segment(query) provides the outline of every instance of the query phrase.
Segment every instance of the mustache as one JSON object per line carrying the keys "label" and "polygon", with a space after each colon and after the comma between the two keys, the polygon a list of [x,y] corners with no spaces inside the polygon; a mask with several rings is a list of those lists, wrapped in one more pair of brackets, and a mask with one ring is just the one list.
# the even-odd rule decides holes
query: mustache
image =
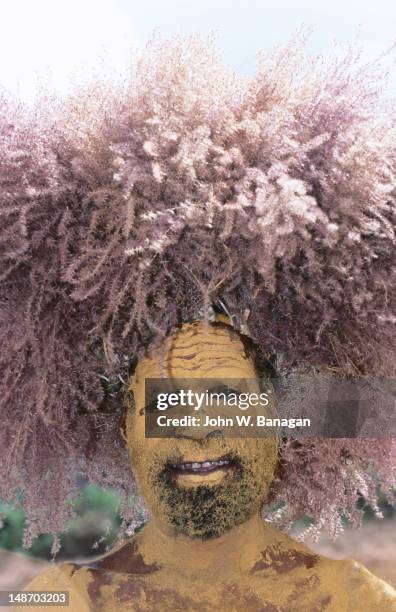
{"label": "mustache", "polygon": [[175,462],[182,460],[189,457],[194,457],[200,455],[215,458],[219,458],[226,455],[232,455],[236,457],[247,457],[251,454],[251,450],[247,444],[243,441],[232,438],[224,439],[226,438],[196,439],[180,439],[175,438],[171,439],[161,439],[161,445],[153,450],[153,455],[171,459]]}

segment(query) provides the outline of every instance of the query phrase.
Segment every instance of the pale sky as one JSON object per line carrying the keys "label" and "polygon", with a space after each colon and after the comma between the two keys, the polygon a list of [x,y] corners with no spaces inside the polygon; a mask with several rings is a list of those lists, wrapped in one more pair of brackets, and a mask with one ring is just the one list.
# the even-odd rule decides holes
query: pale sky
{"label": "pale sky", "polygon": [[[227,0],[0,0],[0,84],[28,101],[32,100],[40,80],[49,79],[60,92],[68,91],[71,76],[82,75],[104,65],[110,71],[120,71],[128,62],[131,46],[143,46],[154,30],[168,36],[177,33],[188,34],[199,32],[203,34],[216,33],[220,51],[226,63],[239,73],[250,73],[254,70],[256,50],[261,49],[268,50],[287,41],[294,32],[302,26],[315,28],[308,45],[312,52],[330,52],[334,41],[346,42],[354,40],[357,35],[368,59],[374,58],[396,39],[396,0]],[[393,69],[390,91],[396,95],[396,70]]]}

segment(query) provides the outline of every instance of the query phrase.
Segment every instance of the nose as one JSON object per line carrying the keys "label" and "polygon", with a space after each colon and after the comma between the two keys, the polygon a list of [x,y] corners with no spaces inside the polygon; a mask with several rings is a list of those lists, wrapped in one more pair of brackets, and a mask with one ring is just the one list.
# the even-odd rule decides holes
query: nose
{"label": "nose", "polygon": [[175,436],[176,438],[183,439],[188,439],[203,440],[217,438],[224,438],[224,433],[219,429],[207,431],[207,428],[197,427],[186,427],[184,428],[179,428]]}
{"label": "nose", "polygon": [[206,439],[217,438],[223,438],[224,436],[224,435],[223,431],[219,430],[214,430],[209,432],[208,432],[206,436],[205,437]]}

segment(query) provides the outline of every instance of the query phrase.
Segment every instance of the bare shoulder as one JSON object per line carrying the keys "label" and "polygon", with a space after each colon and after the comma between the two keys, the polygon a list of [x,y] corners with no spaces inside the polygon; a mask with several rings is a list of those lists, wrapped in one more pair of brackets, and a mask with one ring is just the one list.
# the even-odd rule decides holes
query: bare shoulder
{"label": "bare shoulder", "polygon": [[321,557],[321,564],[329,582],[333,584],[334,591],[339,593],[340,597],[345,603],[345,608],[347,612],[378,612],[378,610],[383,610],[387,612],[396,612],[396,592],[393,587],[381,579],[374,575],[361,564],[350,558],[336,561],[328,559]]}
{"label": "bare shoulder", "polygon": [[70,584],[70,579],[72,574],[73,566],[70,564],[57,564],[47,569],[36,576],[25,588],[25,590],[31,589],[36,590],[44,590],[44,587],[52,587],[59,584]]}
{"label": "bare shoulder", "polygon": [[[79,578],[75,574],[75,565],[65,563],[53,566],[38,575],[24,587],[24,591],[67,591],[69,594],[69,605],[67,609],[71,612],[85,612],[89,611],[88,600],[84,592],[83,585],[78,584]],[[31,608],[25,605],[21,610],[27,611],[31,609],[35,611],[48,610],[48,605],[42,607],[36,605]],[[65,606],[51,606],[51,610],[65,611]],[[16,611],[20,608],[14,608]]]}
{"label": "bare shoulder", "polygon": [[396,611],[396,592],[393,587],[381,579],[374,575],[361,564],[351,559],[346,559],[341,562],[340,573],[348,589],[350,588],[351,603],[354,610],[363,609],[368,612],[371,610],[376,611],[381,610]]}
{"label": "bare shoulder", "polygon": [[396,612],[396,592],[391,586],[371,573],[362,565],[352,559],[336,560],[325,557],[310,549],[306,545],[296,541],[285,534],[277,534],[273,543],[269,543],[261,550],[260,554],[250,571],[251,576],[265,578],[263,589],[270,585],[272,594],[283,603],[286,610],[325,610],[329,612],[382,612]]}

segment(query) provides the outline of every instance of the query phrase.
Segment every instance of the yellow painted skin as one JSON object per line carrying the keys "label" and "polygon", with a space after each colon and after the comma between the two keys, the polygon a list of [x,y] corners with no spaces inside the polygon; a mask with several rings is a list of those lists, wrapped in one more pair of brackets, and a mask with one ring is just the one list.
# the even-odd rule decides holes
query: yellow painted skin
{"label": "yellow painted skin", "polygon": [[[254,368],[239,338],[225,327],[214,326],[208,327],[199,322],[184,325],[162,349],[139,363],[130,384],[136,406],[127,413],[126,435],[139,485],[152,513],[152,520],[143,530],[98,561],[82,565],[68,564],[57,566],[34,579],[25,590],[69,590],[71,607],[50,607],[55,610],[88,611],[194,611],[321,612],[386,612],[396,610],[396,591],[352,560],[335,561],[319,556],[260,519],[260,504],[268,491],[277,462],[277,445],[275,439],[205,440],[198,431],[186,430],[182,439],[149,439],[144,437],[144,379],[164,376],[176,378],[256,378]],[[205,538],[190,536],[196,522],[187,520],[179,530],[170,518],[174,509],[162,499],[150,476],[161,457],[167,458],[174,452],[185,461],[201,461],[213,459],[233,448],[254,472],[251,481],[257,489],[257,496],[252,495],[250,507],[243,506],[244,514],[230,526],[227,512],[218,514],[220,523],[224,520],[224,531],[216,537]],[[174,484],[180,491],[192,491],[204,484],[208,487],[223,485],[225,492],[235,476],[232,470],[222,469],[206,475],[176,475]]]}

